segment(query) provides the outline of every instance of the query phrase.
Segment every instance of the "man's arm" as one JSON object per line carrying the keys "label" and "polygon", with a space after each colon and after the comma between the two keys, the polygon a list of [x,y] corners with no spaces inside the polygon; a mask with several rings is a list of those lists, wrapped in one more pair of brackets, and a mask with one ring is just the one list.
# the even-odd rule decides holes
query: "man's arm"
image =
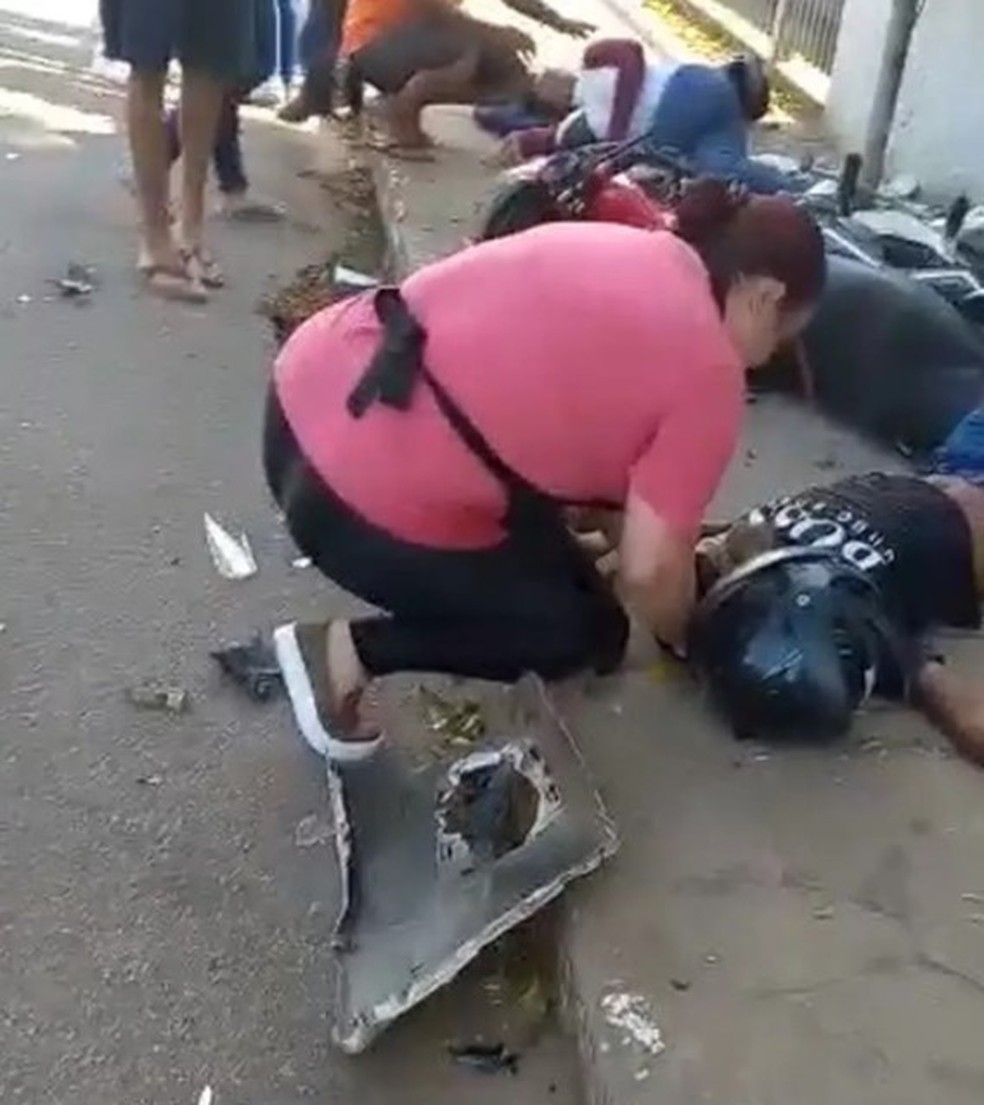
{"label": "man's arm", "polygon": [[984,768],[984,696],[952,674],[939,662],[931,661],[924,664],[916,676],[912,702],[950,742],[961,757]]}
{"label": "man's arm", "polygon": [[596,29],[592,24],[577,20],[568,19],[562,16],[542,0],[503,0],[509,7],[523,15],[537,22],[561,33],[574,37],[583,38],[588,36]]}

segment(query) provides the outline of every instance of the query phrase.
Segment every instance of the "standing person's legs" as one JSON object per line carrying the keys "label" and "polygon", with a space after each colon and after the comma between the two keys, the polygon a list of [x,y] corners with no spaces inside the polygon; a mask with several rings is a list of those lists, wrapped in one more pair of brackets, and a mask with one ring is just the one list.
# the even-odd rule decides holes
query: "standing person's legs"
{"label": "standing person's legs", "polygon": [[290,92],[296,71],[298,30],[297,25],[297,15],[294,4],[296,0],[277,0],[278,32],[278,72],[286,93]]}
{"label": "standing person's legs", "polygon": [[335,95],[335,71],[341,38],[341,32],[347,0],[311,0],[308,16],[300,37],[300,48],[304,79],[301,89],[284,107],[278,115],[283,121],[296,123],[303,122],[315,115],[328,116],[333,110]]}
{"label": "standing person's legs", "polygon": [[249,183],[245,171],[241,142],[241,127],[239,113],[239,98],[237,93],[227,93],[221,106],[213,154],[213,162],[220,192],[225,196],[243,195],[248,191]]}
{"label": "standing person's legs", "polygon": [[221,211],[230,219],[241,222],[266,223],[283,220],[286,210],[280,205],[250,196],[250,183],[246,173],[241,134],[240,105],[248,89],[227,94],[222,106],[213,154],[213,161],[219,190],[222,198]]}
{"label": "standing person's legs", "polygon": [[127,62],[131,68],[127,97],[126,116],[140,224],[139,268],[151,288],[164,296],[202,301],[205,291],[190,277],[172,238],[169,199],[170,156],[164,119],[163,96],[167,68],[180,32],[182,0],[101,0],[100,9],[107,57]]}
{"label": "standing person's legs", "polygon": [[254,0],[182,0],[184,17],[178,51],[183,70],[181,94],[181,131],[183,151],[181,188],[180,243],[193,277],[210,287],[222,284],[221,271],[204,250],[205,192],[209,162],[212,155],[224,97],[256,68],[256,34]]}
{"label": "standing person's legs", "polygon": [[312,748],[339,758],[355,758],[372,750],[375,735],[360,723],[358,704],[370,680],[403,671],[440,673],[512,683],[531,671],[553,681],[589,669],[608,674],[622,662],[628,636],[628,618],[615,596],[574,541],[559,526],[552,549],[512,539],[493,549],[473,552],[448,552],[420,547],[393,538],[363,520],[332,493],[305,461],[275,398],[268,407],[264,460],[270,488],[285,512],[294,540],[328,578],[387,614],[325,624],[283,626],[276,634],[277,648],[299,726]]}

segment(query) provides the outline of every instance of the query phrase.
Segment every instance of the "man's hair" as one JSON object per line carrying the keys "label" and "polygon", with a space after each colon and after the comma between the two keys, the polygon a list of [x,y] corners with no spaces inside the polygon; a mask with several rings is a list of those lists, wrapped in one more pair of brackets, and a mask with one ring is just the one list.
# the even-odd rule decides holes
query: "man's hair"
{"label": "man's hair", "polygon": [[756,122],[765,116],[769,109],[771,97],[771,88],[764,62],[755,54],[744,54],[735,58],[726,64],[725,70],[737,90],[744,114],[749,121]]}

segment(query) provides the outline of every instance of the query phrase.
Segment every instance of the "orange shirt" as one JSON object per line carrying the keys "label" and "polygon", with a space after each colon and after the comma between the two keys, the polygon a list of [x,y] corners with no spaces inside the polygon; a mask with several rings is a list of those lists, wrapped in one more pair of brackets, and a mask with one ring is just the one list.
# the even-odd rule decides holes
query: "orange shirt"
{"label": "orange shirt", "polygon": [[369,43],[381,33],[403,22],[409,13],[411,0],[349,0],[343,24],[341,55],[345,58]]}

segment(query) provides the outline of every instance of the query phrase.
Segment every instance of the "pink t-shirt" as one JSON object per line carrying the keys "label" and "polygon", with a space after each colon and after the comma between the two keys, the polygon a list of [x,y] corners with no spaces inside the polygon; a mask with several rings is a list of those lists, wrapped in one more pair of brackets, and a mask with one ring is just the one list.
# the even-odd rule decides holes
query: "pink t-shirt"
{"label": "pink t-shirt", "polygon": [[[678,533],[693,536],[735,447],[743,409],[744,370],[723,326],[703,264],[689,246],[671,235],[602,223],[553,224],[470,248],[417,272],[401,285],[404,299],[427,333],[425,363],[509,466],[541,489],[564,500],[624,502],[631,489]],[[443,548],[482,548],[502,539],[503,489],[453,431],[422,380],[407,412],[375,404],[359,421],[352,418],[344,405],[379,342],[380,330],[370,292],[319,312],[293,335],[276,362],[275,383],[282,408],[306,457],[331,488],[366,520],[407,542]]]}

